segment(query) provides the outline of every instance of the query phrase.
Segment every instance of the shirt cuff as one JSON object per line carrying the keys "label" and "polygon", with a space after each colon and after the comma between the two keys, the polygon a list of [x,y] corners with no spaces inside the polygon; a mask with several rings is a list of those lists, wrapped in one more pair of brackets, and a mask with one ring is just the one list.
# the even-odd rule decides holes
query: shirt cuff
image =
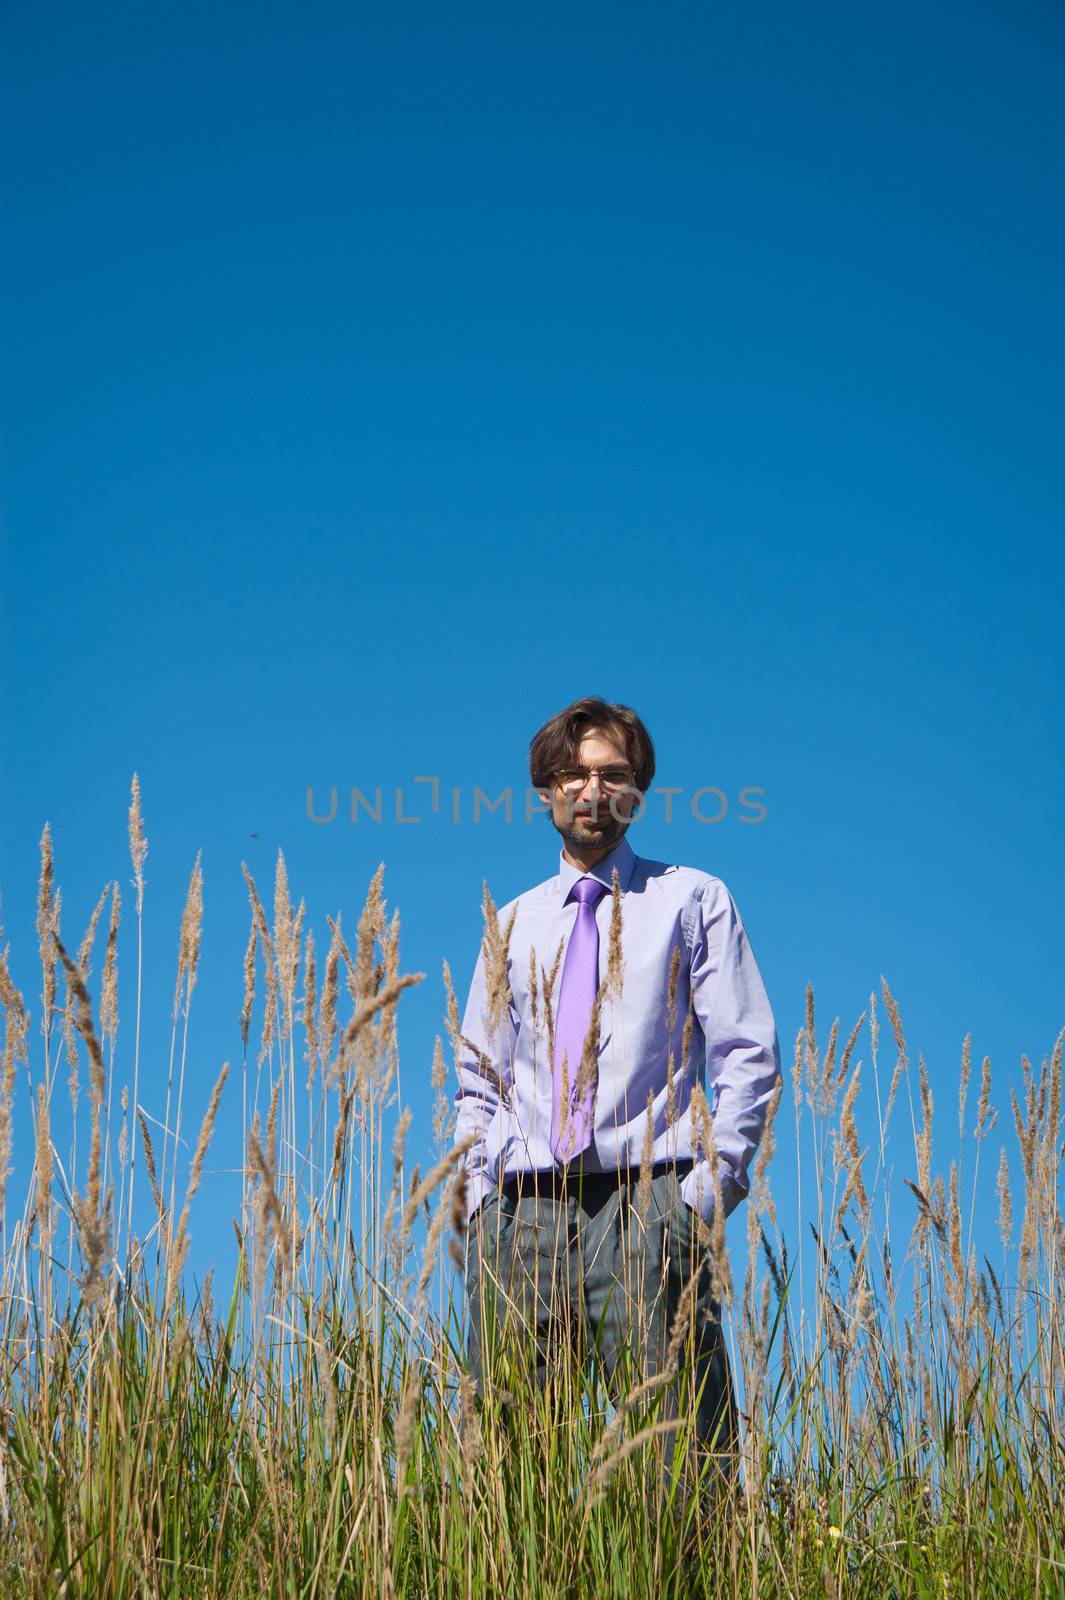
{"label": "shirt cuff", "polygon": [[[686,1204],[709,1225],[712,1221],[714,1210],[714,1183],[709,1159],[705,1158],[696,1164],[681,1182],[681,1195]],[[720,1160],[721,1194],[724,1215],[726,1219],[748,1192],[748,1184],[738,1182],[731,1168],[724,1162]]]}
{"label": "shirt cuff", "polygon": [[481,1169],[476,1175],[467,1174],[467,1226],[471,1223],[484,1200],[497,1186],[497,1180]]}

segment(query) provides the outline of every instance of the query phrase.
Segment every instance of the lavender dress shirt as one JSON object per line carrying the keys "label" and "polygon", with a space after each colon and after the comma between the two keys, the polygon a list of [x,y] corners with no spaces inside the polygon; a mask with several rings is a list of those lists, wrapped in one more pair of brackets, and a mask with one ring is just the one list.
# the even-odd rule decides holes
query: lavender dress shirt
{"label": "lavender dress shirt", "polygon": [[[593,1141],[578,1164],[586,1172],[639,1167],[645,1137],[648,1090],[653,1091],[654,1161],[694,1156],[690,1103],[693,1086],[701,1081],[711,1105],[726,1216],[748,1192],[747,1167],[762,1134],[768,1104],[780,1073],[779,1045],[772,1010],[737,907],[723,881],[703,871],[638,857],[624,837],[588,874],[611,886],[615,866],[621,888],[623,993],[603,1000]],[[579,908],[565,899],[581,873],[560,854],[559,873],[498,909],[501,930],[517,906],[507,959],[512,1001],[490,1034],[485,1019],[486,975],[483,945],[477,960],[461,1032],[493,1063],[507,1091],[503,1096],[474,1053],[463,1046],[457,1063],[456,1138],[480,1134],[467,1153],[469,1216],[473,1215],[490,1189],[516,1172],[551,1169],[552,1078],[540,970],[550,973],[560,941],[568,941]],[[683,1200],[709,1222],[714,1204],[712,1176],[705,1156],[681,1181]],[[597,905],[600,979],[607,973],[613,896],[608,892]],[[669,1028],[668,989],[672,950],[681,948],[674,1028]],[[529,989],[530,953],[535,948],[540,995],[534,1028]],[[674,1125],[667,1126],[667,1060],[671,1044],[674,1052]],[[680,1042],[691,995],[694,1021],[688,1062],[682,1060]],[[560,961],[551,1006],[556,1008],[563,965]]]}

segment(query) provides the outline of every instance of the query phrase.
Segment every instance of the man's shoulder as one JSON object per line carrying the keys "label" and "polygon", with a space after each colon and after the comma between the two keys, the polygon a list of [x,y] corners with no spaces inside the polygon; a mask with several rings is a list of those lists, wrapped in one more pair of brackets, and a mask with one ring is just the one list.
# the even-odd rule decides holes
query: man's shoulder
{"label": "man's shoulder", "polygon": [[637,856],[634,870],[634,878],[639,871],[643,883],[657,882],[683,898],[711,898],[716,894],[729,891],[721,878],[707,870],[674,862],[660,861],[647,857]]}
{"label": "man's shoulder", "polygon": [[539,905],[558,904],[558,873],[521,892],[499,907],[496,914],[502,924],[516,910],[520,912],[526,909],[532,909]]}

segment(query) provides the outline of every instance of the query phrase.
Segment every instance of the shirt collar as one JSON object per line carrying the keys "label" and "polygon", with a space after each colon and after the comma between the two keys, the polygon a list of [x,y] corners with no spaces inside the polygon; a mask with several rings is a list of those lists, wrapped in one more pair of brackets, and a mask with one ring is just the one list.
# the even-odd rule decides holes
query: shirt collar
{"label": "shirt collar", "polygon": [[585,873],[566,860],[560,850],[559,891],[560,903],[564,904],[574,883],[586,876],[602,882],[608,890],[612,890],[612,873],[615,866],[618,872],[621,890],[627,890],[637,856],[624,835],[610,851]]}

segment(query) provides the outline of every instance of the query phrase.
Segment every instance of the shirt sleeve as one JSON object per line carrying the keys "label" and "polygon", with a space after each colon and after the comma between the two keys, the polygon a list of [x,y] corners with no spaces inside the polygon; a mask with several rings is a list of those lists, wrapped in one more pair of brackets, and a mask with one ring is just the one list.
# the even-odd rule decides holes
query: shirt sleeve
{"label": "shirt sleeve", "polygon": [[501,1089],[512,1083],[517,1034],[511,1006],[505,1006],[505,1016],[489,1031],[486,1016],[487,991],[484,947],[482,943],[472,979],[461,1028],[465,1042],[459,1042],[456,1059],[457,1089],[453,1100],[457,1107],[455,1142],[475,1132],[480,1136],[467,1152],[467,1218],[472,1218],[488,1191],[497,1183],[496,1159],[487,1146],[486,1136],[502,1105]]}
{"label": "shirt sleeve", "polygon": [[[748,1193],[747,1167],[763,1134],[767,1109],[780,1074],[780,1053],[774,1016],[751,946],[734,900],[724,884],[716,879],[702,884],[689,909],[690,982],[694,1009],[705,1039],[707,1087],[713,1090],[712,1116],[721,1180],[722,1201],[726,1217]],[[714,1188],[709,1159],[704,1157],[681,1182],[683,1200],[709,1223],[714,1209]]]}

